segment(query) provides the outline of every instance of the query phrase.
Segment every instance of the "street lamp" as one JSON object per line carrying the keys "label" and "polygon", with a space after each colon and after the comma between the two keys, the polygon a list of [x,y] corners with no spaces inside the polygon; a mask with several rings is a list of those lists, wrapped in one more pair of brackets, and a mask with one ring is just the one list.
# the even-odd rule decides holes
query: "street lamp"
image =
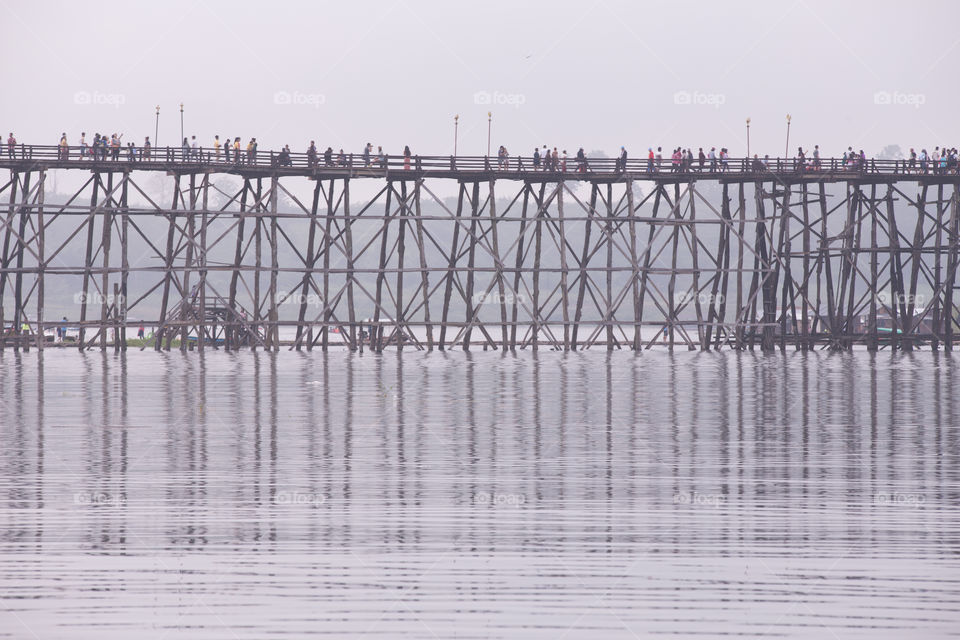
{"label": "street lamp", "polygon": [[749,162],[750,154],[750,126],[751,118],[747,116],[746,121],[746,129],[747,151],[747,157]]}
{"label": "street lamp", "polygon": [[183,117],[184,111],[184,105],[181,101],[180,105],[181,121],[181,139],[185,138],[184,137],[184,126],[183,122],[184,116]]}
{"label": "street lamp", "polygon": [[455,136],[454,153],[455,158],[457,154],[458,127],[459,114],[458,114],[454,116],[455,128]]}
{"label": "street lamp", "polygon": [[487,154],[488,158],[490,156],[491,142],[491,138],[492,116],[492,112],[488,111],[488,137]]}
{"label": "street lamp", "polygon": [[785,158],[789,158],[789,138],[791,118],[790,114],[787,114],[786,117],[787,124],[786,141]]}
{"label": "street lamp", "polygon": [[156,116],[155,135],[153,145],[157,147],[158,134],[159,118],[160,108],[158,104],[156,107]]}

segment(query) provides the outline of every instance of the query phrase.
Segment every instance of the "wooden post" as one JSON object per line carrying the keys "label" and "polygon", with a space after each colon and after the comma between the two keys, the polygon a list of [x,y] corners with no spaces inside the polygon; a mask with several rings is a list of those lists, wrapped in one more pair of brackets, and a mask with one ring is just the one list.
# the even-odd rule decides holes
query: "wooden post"
{"label": "wooden post", "polygon": [[128,170],[124,175],[122,186],[120,206],[121,210],[121,226],[120,230],[121,258],[120,305],[120,315],[121,319],[120,332],[121,350],[126,352],[127,348],[126,328],[127,320],[128,282],[130,267],[128,254],[129,240],[128,186],[131,178]]}
{"label": "wooden post", "polygon": [[503,271],[505,262],[500,252],[497,228],[498,217],[496,203],[495,179],[491,175],[488,182],[489,186],[489,213],[491,220],[491,246],[493,254],[496,281],[499,299],[501,326],[501,347],[505,352],[508,348],[509,336],[507,321],[506,290]]}
{"label": "wooden post", "polygon": [[18,217],[18,230],[16,244],[16,272],[14,280],[14,333],[20,337],[15,344],[15,352],[22,345],[26,351],[29,347],[29,337],[22,335],[21,327],[27,320],[23,291],[24,260],[26,249],[26,231],[30,208],[29,205],[31,173],[28,171],[25,176],[20,208]]}
{"label": "wooden post", "polygon": [[184,226],[186,235],[184,268],[182,277],[181,296],[181,302],[177,320],[181,322],[180,335],[180,344],[179,348],[181,352],[186,352],[189,345],[189,332],[188,317],[196,315],[193,303],[193,298],[190,286],[190,276],[193,265],[193,246],[195,235],[196,193],[196,173],[191,173],[189,179],[189,209],[186,213]]}
{"label": "wooden post", "polygon": [[385,277],[389,231],[391,200],[393,189],[392,181],[388,180],[388,184],[383,224],[381,228],[381,241],[380,245],[379,268],[377,275],[373,325],[371,332],[371,350],[378,352],[382,351],[383,346],[382,339],[381,315],[382,293]]}
{"label": "wooden post", "polygon": [[243,258],[245,253],[243,244],[245,223],[247,215],[246,208],[247,195],[251,188],[249,179],[245,179],[241,191],[240,207],[237,217],[238,217],[236,246],[228,296],[228,321],[232,324],[225,327],[225,347],[229,350],[230,348],[239,349],[241,335],[246,333],[246,325],[239,326],[238,320],[240,313],[237,308],[237,292]]}
{"label": "wooden post", "polygon": [[948,235],[947,274],[946,274],[944,307],[945,313],[944,343],[946,351],[952,351],[954,325],[957,319],[957,315],[953,300],[954,292],[956,285],[956,277],[960,256],[957,251],[960,247],[960,186],[954,181],[953,192],[950,199],[950,213]]}
{"label": "wooden post", "polygon": [[[524,253],[527,224],[527,216],[528,204],[530,193],[530,183],[524,182],[522,189],[522,193],[523,197],[522,202],[521,219],[515,263],[515,268],[513,284],[513,289],[519,296],[521,279],[521,271],[524,260]],[[510,337],[510,349],[515,351],[517,342],[517,331],[519,300],[515,296],[512,306]],[[535,321],[535,316],[531,319]]]}
{"label": "wooden post", "polygon": [[397,342],[397,351],[402,351],[407,334],[404,306],[403,286],[405,243],[405,232],[409,215],[407,196],[406,181],[400,181],[401,192],[400,197],[400,207],[398,215],[397,258],[396,293],[395,292],[396,306],[394,335]]}
{"label": "wooden post", "polygon": [[[583,247],[581,255],[578,292],[577,296],[572,333],[572,350],[576,351],[578,340],[578,332],[580,324],[588,274],[587,265],[590,254],[590,240],[592,224],[592,219],[595,214],[598,185],[594,182],[591,186],[590,204],[587,213],[588,218],[585,224]],[[561,238],[561,246],[564,239]],[[607,206],[609,207],[609,200]]]}
{"label": "wooden post", "polygon": [[537,203],[537,211],[534,229],[534,260],[532,282],[532,295],[533,299],[532,310],[534,314],[533,323],[532,348],[534,352],[538,351],[541,320],[541,313],[539,297],[540,289],[539,285],[542,241],[542,221],[546,213],[544,200],[545,196],[545,183],[541,183]]}
{"label": "wooden post", "polygon": [[561,294],[562,314],[564,329],[564,351],[569,350],[570,346],[569,290],[568,285],[568,271],[566,251],[563,200],[563,179],[558,185],[557,201],[558,211],[558,242],[560,254],[561,272]]}
{"label": "wooden post", "polygon": [[[879,291],[875,290],[870,292],[869,330],[868,350],[873,351],[878,350],[878,332],[877,299]],[[871,242],[870,269],[872,286],[877,287],[878,265],[877,219],[875,212],[871,212]],[[875,183],[871,188],[871,207],[875,201],[876,191]],[[896,333],[896,325],[894,321],[892,331]],[[891,302],[891,309],[897,303]],[[893,284],[891,280],[891,292],[893,289]]]}
{"label": "wooden post", "polygon": [[[44,214],[46,170],[40,168],[39,175],[37,202],[37,269],[37,306],[36,333],[37,347],[41,352],[45,346],[44,302],[45,298],[45,275],[47,268],[45,261],[45,237]],[[2,333],[2,322],[0,322],[0,333]]]}
{"label": "wooden post", "polygon": [[[640,352],[642,338],[640,332],[640,321],[642,317],[640,295],[640,267],[637,254],[637,211],[636,204],[633,200],[633,180],[628,179],[626,183],[627,195],[627,227],[630,233],[630,288],[633,294],[633,343],[631,347],[636,354]],[[610,278],[613,265],[613,224],[607,224],[607,296],[612,294]],[[613,350],[613,329],[612,322],[608,320],[607,329],[607,351]],[[607,191],[607,202],[610,202],[610,191]]]}
{"label": "wooden post", "polygon": [[415,184],[414,191],[416,230],[416,235],[419,252],[419,261],[421,273],[421,285],[424,313],[424,320],[427,336],[427,350],[432,352],[434,343],[433,328],[431,322],[429,302],[430,295],[429,280],[429,270],[426,255],[422,214],[421,207],[421,190],[422,178],[418,178]]}
{"label": "wooden post", "polygon": [[277,298],[278,290],[279,265],[278,244],[278,203],[279,187],[278,178],[275,173],[271,178],[270,226],[271,260],[271,266],[269,290],[269,324],[267,345],[274,351],[278,351],[280,343],[279,332],[278,302]]}
{"label": "wooden post", "polygon": [[458,192],[458,201],[453,230],[453,234],[447,270],[445,277],[445,287],[444,298],[441,316],[441,322],[439,342],[439,348],[442,352],[445,348],[445,344],[453,282],[459,250],[459,239],[460,221],[462,214],[463,202],[466,186],[461,182]]}
{"label": "wooden post", "polygon": [[[162,340],[166,333],[165,328],[167,311],[169,302],[170,284],[173,276],[172,272],[174,256],[174,235],[176,227],[176,212],[180,195],[180,175],[178,172],[175,176],[173,203],[171,209],[171,213],[167,214],[169,220],[165,256],[165,271],[160,313],[157,331],[155,333],[155,350],[160,351]],[[168,337],[166,348],[169,351],[170,341]]]}
{"label": "wooden post", "polygon": [[466,312],[465,320],[467,327],[463,335],[463,350],[468,351],[470,347],[473,315],[475,313],[474,288],[475,251],[478,237],[477,232],[479,217],[479,181],[474,181],[471,200],[471,220],[469,236],[466,241],[469,243],[468,254],[467,283],[465,296]]}

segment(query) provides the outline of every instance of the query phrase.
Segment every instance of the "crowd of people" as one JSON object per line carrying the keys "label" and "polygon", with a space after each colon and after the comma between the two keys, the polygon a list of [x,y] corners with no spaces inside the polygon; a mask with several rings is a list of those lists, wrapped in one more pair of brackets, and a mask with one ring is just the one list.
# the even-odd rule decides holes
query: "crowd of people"
{"label": "crowd of people", "polygon": [[[133,142],[123,142],[123,133],[102,134],[96,132],[88,143],[85,131],[73,145],[64,131],[57,146],[58,160],[106,160],[208,162],[255,165],[259,163],[257,138],[253,137],[243,146],[240,137],[215,135],[210,147],[202,147],[195,136],[184,137],[179,148],[165,147],[155,150],[148,135],[139,147]],[[648,147],[646,162],[639,160],[633,163],[632,170],[653,173],[725,173],[731,171],[731,155],[726,147],[694,150],[677,146],[665,160],[662,147]],[[589,158],[581,146],[571,159],[566,149],[546,145],[534,148],[531,156],[511,157],[506,147],[500,144],[496,158],[497,168],[561,173],[609,170],[609,159]],[[751,172],[780,171],[818,172],[825,169],[818,144],[811,151],[799,146],[795,155],[785,161],[777,157],[774,166],[769,155],[740,159],[734,170]],[[897,161],[897,168],[905,173],[928,174],[960,173],[957,148],[936,146],[932,153],[923,148],[918,152],[911,147],[908,157]],[[341,147],[337,153],[329,146],[321,152],[312,140],[304,153],[308,167],[354,167],[354,154],[346,154]],[[388,156],[382,147],[367,142],[359,155],[360,167],[385,169],[396,166],[399,158]],[[874,168],[862,149],[857,152],[849,145],[838,162],[831,160],[829,170],[865,172]],[[277,153],[271,152],[268,159],[272,165],[293,166],[296,160],[288,144]],[[627,149],[622,145],[613,165],[613,172],[622,173],[629,169]],[[402,155],[402,169],[420,168],[419,159],[413,156],[409,146],[405,146]],[[18,143],[11,131],[6,142],[8,159],[17,159]],[[484,158],[484,168],[490,168],[490,158]]]}
{"label": "crowd of people", "polygon": [[927,173],[942,174],[958,172],[958,149],[937,146],[931,155],[923,147],[918,155],[914,148],[910,149],[907,167],[907,173]]}

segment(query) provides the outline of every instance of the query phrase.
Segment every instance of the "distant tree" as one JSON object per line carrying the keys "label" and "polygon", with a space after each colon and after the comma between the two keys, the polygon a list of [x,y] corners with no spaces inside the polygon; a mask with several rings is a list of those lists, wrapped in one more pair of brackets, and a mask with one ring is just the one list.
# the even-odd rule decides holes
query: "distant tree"
{"label": "distant tree", "polygon": [[610,157],[604,152],[600,150],[593,150],[587,153],[588,158],[606,159]]}
{"label": "distant tree", "polygon": [[895,144],[885,146],[877,155],[877,158],[883,160],[901,160],[905,157],[900,146]]}

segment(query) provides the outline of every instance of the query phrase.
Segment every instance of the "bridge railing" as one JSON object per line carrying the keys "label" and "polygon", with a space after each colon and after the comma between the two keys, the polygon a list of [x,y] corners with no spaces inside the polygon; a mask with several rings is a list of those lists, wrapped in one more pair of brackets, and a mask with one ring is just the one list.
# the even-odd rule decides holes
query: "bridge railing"
{"label": "bridge railing", "polygon": [[688,174],[838,173],[853,174],[958,174],[958,164],[954,159],[929,160],[852,158],[743,158],[675,160],[671,158],[559,158],[555,161],[548,157],[525,156],[453,156],[344,153],[339,151],[293,152],[270,150],[210,148],[120,146],[109,147],[9,144],[0,143],[0,163],[15,160],[42,161],[62,166],[74,166],[78,162],[117,163],[127,162],[153,166],[183,165],[188,166],[246,167],[309,170],[348,170],[354,172],[375,174],[400,171],[511,172],[538,172],[572,174],[594,173],[611,174],[623,173]]}

